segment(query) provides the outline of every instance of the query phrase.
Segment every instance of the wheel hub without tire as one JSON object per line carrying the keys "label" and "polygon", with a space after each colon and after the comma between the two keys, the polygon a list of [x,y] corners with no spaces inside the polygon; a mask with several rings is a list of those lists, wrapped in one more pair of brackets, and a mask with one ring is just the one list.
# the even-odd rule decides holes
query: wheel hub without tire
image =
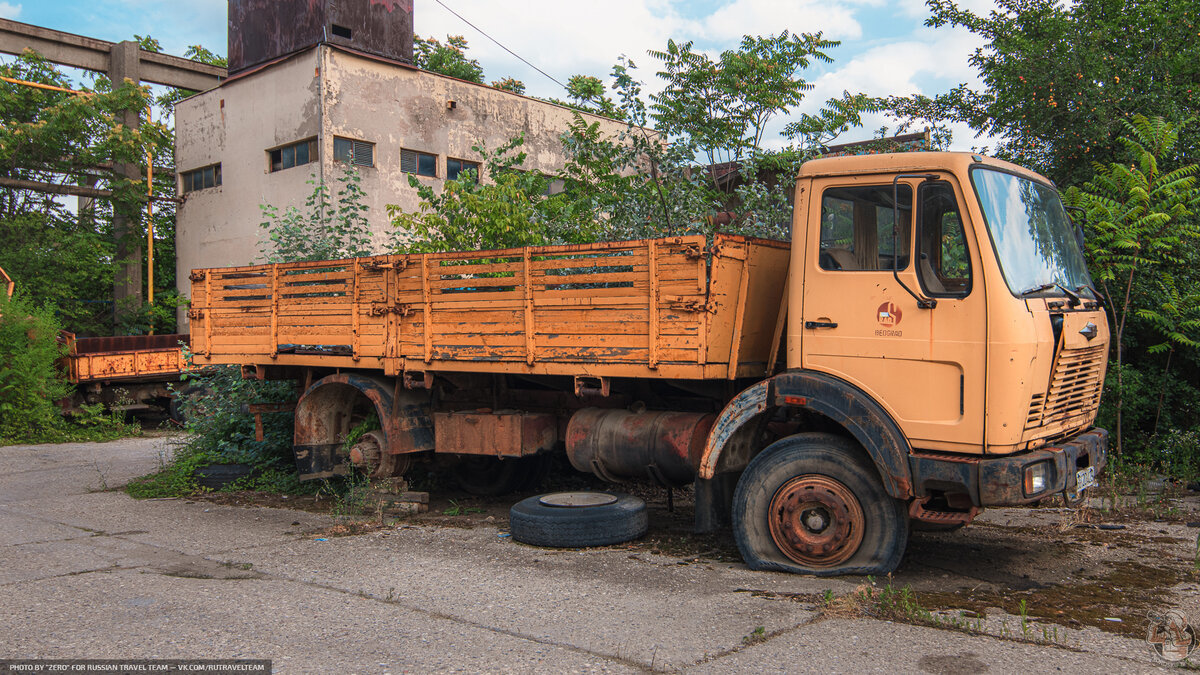
{"label": "wheel hub without tire", "polygon": [[410,458],[406,455],[389,454],[384,451],[386,444],[384,436],[382,431],[376,430],[365,433],[362,437],[349,451],[349,457],[350,463],[372,478],[386,478],[402,476],[409,467],[411,462]]}
{"label": "wheel hub without tire", "polygon": [[812,474],[794,477],[780,487],[772,498],[768,515],[768,523],[772,538],[782,553],[795,562],[812,567],[831,567],[844,562],[856,552],[862,542],[865,522],[862,507],[851,491],[842,483],[827,476]]}

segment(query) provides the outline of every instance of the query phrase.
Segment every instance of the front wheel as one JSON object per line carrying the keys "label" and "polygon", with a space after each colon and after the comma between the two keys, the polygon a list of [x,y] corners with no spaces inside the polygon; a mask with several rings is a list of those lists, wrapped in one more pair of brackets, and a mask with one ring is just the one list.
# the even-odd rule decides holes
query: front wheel
{"label": "front wheel", "polygon": [[904,503],[887,494],[876,471],[856,444],[842,437],[820,433],[802,433],[776,441],[754,458],[739,479],[733,501],[733,523],[735,538],[745,561],[752,569],[784,571],[825,576],[847,574],[883,574],[895,570],[900,564],[908,540],[909,526]]}

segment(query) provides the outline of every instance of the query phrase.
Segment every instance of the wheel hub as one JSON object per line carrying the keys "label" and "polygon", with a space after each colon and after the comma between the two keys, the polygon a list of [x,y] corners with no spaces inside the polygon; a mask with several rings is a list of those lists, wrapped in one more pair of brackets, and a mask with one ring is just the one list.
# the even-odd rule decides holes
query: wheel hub
{"label": "wheel hub", "polygon": [[830,567],[843,563],[857,551],[863,539],[864,519],[862,508],[854,494],[842,483],[827,476],[809,474],[792,478],[777,490],[770,503],[768,522],[772,539],[784,555],[797,563],[811,567]]}

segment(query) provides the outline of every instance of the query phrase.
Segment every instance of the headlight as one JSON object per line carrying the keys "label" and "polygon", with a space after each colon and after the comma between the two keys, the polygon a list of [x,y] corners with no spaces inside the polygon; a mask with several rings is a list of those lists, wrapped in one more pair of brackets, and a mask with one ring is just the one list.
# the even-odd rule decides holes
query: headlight
{"label": "headlight", "polygon": [[1047,460],[1026,467],[1024,471],[1024,491],[1026,496],[1032,496],[1038,494],[1047,490],[1049,486],[1050,468],[1050,464]]}

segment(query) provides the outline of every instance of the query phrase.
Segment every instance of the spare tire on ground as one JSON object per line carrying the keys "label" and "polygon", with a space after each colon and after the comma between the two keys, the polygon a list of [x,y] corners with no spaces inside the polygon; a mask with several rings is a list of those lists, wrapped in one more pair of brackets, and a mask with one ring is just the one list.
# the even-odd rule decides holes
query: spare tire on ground
{"label": "spare tire on ground", "polygon": [[530,497],[513,506],[510,511],[510,529],[513,539],[523,543],[546,547],[575,548],[616,544],[640,537],[646,533],[648,525],[645,503],[642,499],[625,494],[602,492],[561,492]]}
{"label": "spare tire on ground", "polygon": [[239,479],[249,475],[253,472],[254,467],[244,464],[214,464],[195,469],[194,476],[196,484],[201,487],[218,490]]}

